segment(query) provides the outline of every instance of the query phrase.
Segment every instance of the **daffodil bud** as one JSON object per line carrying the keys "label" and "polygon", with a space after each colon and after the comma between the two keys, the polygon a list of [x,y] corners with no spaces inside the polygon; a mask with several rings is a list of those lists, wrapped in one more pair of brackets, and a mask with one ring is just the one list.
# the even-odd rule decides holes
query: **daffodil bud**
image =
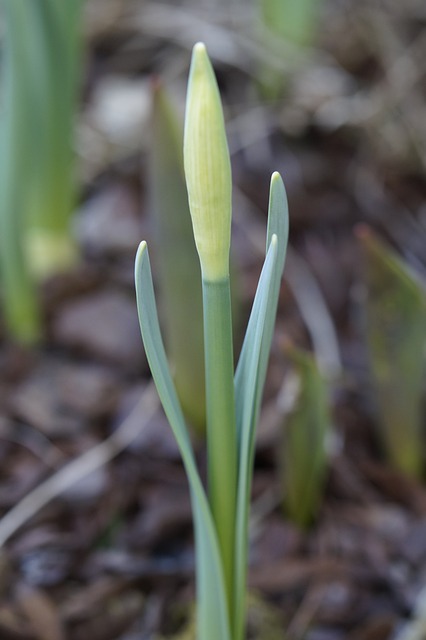
{"label": "daffodil bud", "polygon": [[187,95],[184,141],[184,167],[195,240],[200,260],[203,278],[210,281],[226,278],[229,272],[229,259],[231,224],[231,198],[232,184],[230,160],[220,96],[214,72],[204,44],[199,43],[194,46],[191,64]]}

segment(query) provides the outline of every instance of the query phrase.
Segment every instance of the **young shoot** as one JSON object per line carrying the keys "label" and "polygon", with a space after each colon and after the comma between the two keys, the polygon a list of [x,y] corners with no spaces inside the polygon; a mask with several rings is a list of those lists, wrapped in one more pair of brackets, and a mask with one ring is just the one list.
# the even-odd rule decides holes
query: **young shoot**
{"label": "young shoot", "polygon": [[135,279],[138,312],[142,337],[151,371],[164,409],[179,446],[189,483],[193,512],[195,536],[197,599],[197,639],[202,640],[243,640],[245,627],[248,518],[255,444],[255,436],[273,331],[288,236],[288,212],[284,185],[278,173],[272,175],[270,191],[266,254],[237,368],[234,374],[232,320],[229,284],[229,256],[231,237],[231,168],[220,96],[215,77],[205,46],[198,42],[193,50],[187,97],[184,140],[184,166],[194,237],[201,267],[204,327],[204,348],[206,391],[208,488],[204,488],[196,464],[188,428],[167,360],[159,326],[147,245],[142,241],[136,256]]}

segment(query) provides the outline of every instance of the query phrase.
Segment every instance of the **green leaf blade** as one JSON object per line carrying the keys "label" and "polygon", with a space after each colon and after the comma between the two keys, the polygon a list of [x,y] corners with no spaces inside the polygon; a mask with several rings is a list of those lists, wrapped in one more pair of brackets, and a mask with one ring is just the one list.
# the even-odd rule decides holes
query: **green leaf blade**
{"label": "green leaf blade", "polygon": [[[272,276],[272,288],[265,325],[263,332],[262,346],[259,358],[259,364],[258,383],[256,396],[259,403],[263,389],[275,322],[281,280],[285,261],[289,228],[287,199],[284,184],[280,175],[276,171],[271,177],[268,217],[268,223],[266,245],[266,254],[269,248],[273,235],[277,236],[277,255]],[[250,350],[249,343],[253,340],[252,335],[256,330],[256,324],[253,314],[256,303],[255,299],[239,360],[235,377],[237,416],[241,418],[241,401],[245,394],[245,381],[247,366]],[[241,440],[241,419],[237,419],[237,429],[239,440]]]}
{"label": "green leaf blade", "polygon": [[231,640],[225,593],[224,579],[216,533],[206,495],[198,473],[188,432],[167,361],[159,327],[150,266],[146,243],[142,241],[137,253],[135,267],[135,278],[138,313],[142,336],[147,357],[160,399],[178,444],[189,481],[194,518],[196,546],[198,624],[199,638],[203,640]]}
{"label": "green leaf blade", "polygon": [[284,185],[280,175],[274,172],[271,181],[267,238],[267,253],[252,309],[235,377],[235,390],[239,455],[239,478],[238,483],[235,570],[236,574],[235,589],[235,609],[233,621],[233,631],[235,640],[242,640],[244,631],[245,605],[245,585],[247,569],[247,531],[254,451],[255,431],[260,409],[260,403],[264,385],[278,302],[282,273],[284,266],[288,236],[288,208]]}
{"label": "green leaf blade", "polygon": [[262,344],[263,333],[271,288],[274,264],[276,260],[276,236],[274,236],[264,264],[259,282],[250,320],[256,329],[249,333],[245,343],[248,354],[245,364],[244,372],[239,379],[242,383],[236,388],[239,392],[236,396],[237,418],[240,428],[239,457],[239,468],[236,519],[235,546],[235,594],[234,637],[238,640],[242,638],[245,615],[245,589],[247,554],[247,528],[249,508],[249,498],[251,483],[254,452],[254,439],[256,423],[256,407],[257,389],[259,385],[259,363]]}

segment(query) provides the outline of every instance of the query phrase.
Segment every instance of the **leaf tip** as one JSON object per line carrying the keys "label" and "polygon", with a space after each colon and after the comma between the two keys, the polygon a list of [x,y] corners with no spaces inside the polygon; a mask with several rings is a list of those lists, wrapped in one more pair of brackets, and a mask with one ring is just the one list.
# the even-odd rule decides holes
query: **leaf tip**
{"label": "leaf tip", "polygon": [[270,187],[271,191],[275,191],[275,192],[279,191],[284,193],[285,195],[285,188],[283,179],[281,175],[278,171],[274,171],[271,176]]}
{"label": "leaf tip", "polygon": [[138,247],[135,260],[135,272],[137,272],[138,268],[141,263],[144,256],[147,250],[147,244],[145,240],[141,241]]}
{"label": "leaf tip", "polygon": [[137,255],[142,255],[145,250],[146,250],[147,246],[147,242],[144,240],[142,240],[139,245],[137,251]]}

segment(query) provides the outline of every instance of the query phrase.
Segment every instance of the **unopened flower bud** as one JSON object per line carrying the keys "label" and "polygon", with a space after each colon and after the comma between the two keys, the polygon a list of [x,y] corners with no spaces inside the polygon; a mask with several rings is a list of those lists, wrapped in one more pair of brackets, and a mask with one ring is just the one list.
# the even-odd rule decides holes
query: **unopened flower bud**
{"label": "unopened flower bud", "polygon": [[227,277],[229,270],[229,258],[231,227],[231,199],[232,185],[231,168],[220,95],[213,69],[204,44],[200,43],[194,45],[187,94],[184,141],[184,164],[187,187],[195,240],[200,260],[204,280],[217,280]]}

